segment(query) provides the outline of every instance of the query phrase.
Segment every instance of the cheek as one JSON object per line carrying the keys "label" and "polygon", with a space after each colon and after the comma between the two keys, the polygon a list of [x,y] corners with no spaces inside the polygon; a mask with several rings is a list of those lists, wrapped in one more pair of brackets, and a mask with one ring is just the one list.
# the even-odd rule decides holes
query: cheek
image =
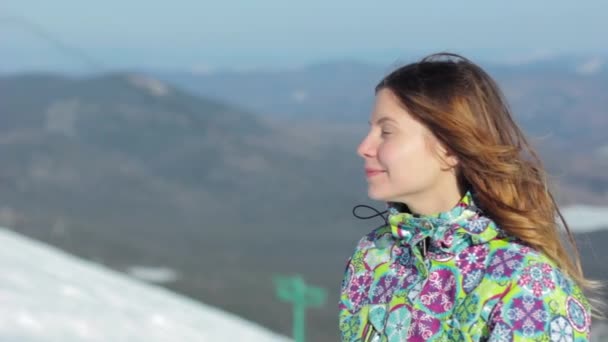
{"label": "cheek", "polygon": [[377,157],[379,162],[385,169],[389,170],[393,166],[399,163],[400,156],[400,152],[401,152],[396,144],[384,143],[378,147]]}
{"label": "cheek", "polygon": [[412,164],[421,162],[420,158],[424,157],[424,146],[417,141],[395,140],[386,142],[379,147],[378,152],[378,158],[380,163],[390,172],[405,168],[412,165]]}
{"label": "cheek", "polygon": [[423,179],[433,175],[439,169],[439,165],[434,154],[429,149],[425,142],[416,140],[407,142],[393,143],[388,142],[379,147],[378,154],[378,159],[381,164],[388,172],[391,178],[406,178]]}

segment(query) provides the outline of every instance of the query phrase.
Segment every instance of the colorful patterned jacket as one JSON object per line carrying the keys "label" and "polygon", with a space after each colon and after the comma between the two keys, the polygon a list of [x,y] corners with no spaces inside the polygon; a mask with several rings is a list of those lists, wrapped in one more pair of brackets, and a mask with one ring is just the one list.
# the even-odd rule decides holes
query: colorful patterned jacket
{"label": "colorful patterned jacket", "polygon": [[349,258],[342,284],[339,321],[342,341],[389,341],[587,341],[590,328],[590,307],[581,289],[546,256],[507,234],[474,205],[472,194],[468,192],[451,211],[433,215],[419,216],[401,212],[389,206],[388,225],[377,229],[361,239],[353,255]]}

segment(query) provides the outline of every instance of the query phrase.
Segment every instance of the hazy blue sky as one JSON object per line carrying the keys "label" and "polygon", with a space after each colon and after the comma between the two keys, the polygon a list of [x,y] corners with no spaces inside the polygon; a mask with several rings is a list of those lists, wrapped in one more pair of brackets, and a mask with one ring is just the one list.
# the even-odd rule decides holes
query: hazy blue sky
{"label": "hazy blue sky", "polygon": [[165,1],[119,0],[90,1],[62,0],[3,0],[0,4],[0,54],[4,57],[0,69],[48,68],[83,65],[80,59],[60,49],[52,41],[14,17],[24,17],[67,45],[80,48],[109,67],[125,67],[210,68],[232,66],[288,66],[341,58],[380,62],[393,61],[400,58],[440,50],[448,50],[485,58],[500,60],[558,54],[608,54],[605,43],[608,39],[608,0],[571,1],[562,0],[500,1],[478,0],[442,1],[401,1],[311,0],[302,1],[274,0],[226,1],[184,0]]}

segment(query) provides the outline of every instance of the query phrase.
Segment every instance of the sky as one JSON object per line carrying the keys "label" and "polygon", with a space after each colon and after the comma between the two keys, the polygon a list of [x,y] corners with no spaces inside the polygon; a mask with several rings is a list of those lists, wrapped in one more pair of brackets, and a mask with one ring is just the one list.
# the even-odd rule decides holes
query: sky
{"label": "sky", "polygon": [[333,60],[345,59],[379,63],[445,50],[491,60],[524,60],[556,55],[608,55],[608,49],[603,42],[608,34],[608,2],[601,0],[573,1],[569,0],[501,1],[473,0],[449,1],[425,1],[387,0],[380,2],[344,0],[309,0],[300,2],[280,0],[231,1],[179,0],[170,1],[108,0],[96,2],[69,0],[3,0],[0,4],[0,54],[3,60],[0,70],[74,68],[101,65],[107,68],[151,67],[157,68],[210,70],[225,67],[286,67]]}

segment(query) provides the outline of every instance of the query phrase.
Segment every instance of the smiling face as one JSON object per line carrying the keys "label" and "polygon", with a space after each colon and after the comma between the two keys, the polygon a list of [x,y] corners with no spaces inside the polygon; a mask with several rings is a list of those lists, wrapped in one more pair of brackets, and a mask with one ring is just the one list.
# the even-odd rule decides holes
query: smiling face
{"label": "smiling face", "polygon": [[407,204],[411,209],[418,201],[429,202],[435,202],[429,199],[444,193],[452,194],[457,183],[453,166],[457,163],[455,157],[448,155],[445,149],[432,133],[421,123],[408,113],[391,90],[384,88],[377,93],[374,108],[371,116],[369,132],[358,148],[357,153],[365,160],[365,168],[368,184],[368,194],[370,198],[387,202],[399,202]]}

